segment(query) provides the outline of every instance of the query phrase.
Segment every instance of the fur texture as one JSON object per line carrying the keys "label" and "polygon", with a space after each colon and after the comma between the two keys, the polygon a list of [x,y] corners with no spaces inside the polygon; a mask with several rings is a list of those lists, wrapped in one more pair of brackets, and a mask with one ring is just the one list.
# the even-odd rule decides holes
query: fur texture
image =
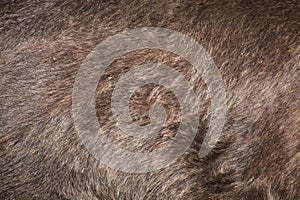
{"label": "fur texture", "polygon": [[[141,1],[82,1],[51,1],[1,0],[0,5],[0,69],[1,79],[0,92],[0,199],[185,199],[254,199],[295,200],[300,199],[300,110],[299,106],[300,48],[299,40],[300,24],[300,1],[217,1],[179,1],[175,0]],[[200,76],[195,81],[195,88],[203,95],[201,119],[198,134],[190,148],[169,167],[153,172],[142,174],[127,174],[102,165],[83,146],[74,127],[71,110],[73,85],[77,71],[83,61],[92,49],[106,38],[127,28],[164,27],[187,34],[204,47],[212,56],[223,78],[228,100],[227,121],[218,144],[208,156],[201,160],[197,156],[207,125],[210,114],[210,101],[206,93],[206,86]],[[193,78],[192,66],[182,58],[169,52],[148,49],[129,53],[116,60],[99,82],[97,93],[97,116],[111,140],[132,150],[139,151],[153,151],[168,142],[176,128],[178,107],[175,96],[164,88],[156,85],[147,85],[136,92],[131,99],[132,117],[140,123],[148,123],[147,112],[152,101],[158,101],[165,105],[169,116],[169,125],[152,141],[142,141],[122,134],[115,126],[111,115],[110,98],[113,87],[121,74],[135,64],[151,62],[160,62],[173,67],[181,72],[188,78]],[[159,95],[155,97],[154,89],[158,90]]]}

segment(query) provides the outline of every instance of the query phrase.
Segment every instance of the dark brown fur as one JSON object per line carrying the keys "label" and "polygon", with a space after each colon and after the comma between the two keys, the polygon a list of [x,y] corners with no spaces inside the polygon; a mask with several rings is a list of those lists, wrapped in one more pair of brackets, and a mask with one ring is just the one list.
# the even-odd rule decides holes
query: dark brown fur
{"label": "dark brown fur", "polygon": [[[299,106],[300,48],[299,40],[300,24],[300,1],[172,1],[166,0],[152,1],[78,1],[31,1],[21,0],[11,1],[5,0],[0,2],[0,83],[0,151],[0,199],[174,199],[284,199],[295,200],[300,199],[300,110]],[[200,159],[196,156],[207,128],[207,119],[209,115],[209,100],[206,96],[206,87],[201,77],[195,82],[195,89],[203,92],[203,110],[198,134],[192,146],[174,163],[168,167],[154,172],[142,174],[127,174],[110,168],[98,162],[82,145],[73,124],[71,110],[72,90],[77,70],[90,51],[104,39],[127,28],[163,27],[179,31],[195,39],[211,54],[223,78],[228,100],[227,120],[222,137],[211,153],[205,159]],[[99,81],[97,102],[106,102],[105,106],[98,104],[97,115],[106,130],[115,130],[110,139],[133,150],[146,151],[153,150],[166,143],[172,134],[172,128],[168,129],[153,141],[145,144],[140,141],[119,134],[112,121],[109,106],[109,98],[113,89],[104,77]],[[172,53],[156,50],[142,50],[124,55],[113,63],[107,73],[112,75],[111,83],[115,83],[120,73],[135,64],[158,61],[174,67],[190,78],[192,76],[190,63]],[[148,119],[137,113],[146,113],[147,107],[145,101],[142,107],[135,107],[135,102],[143,102],[142,94],[136,93],[131,102],[133,115],[138,121],[147,123]],[[176,113],[177,105],[172,94],[161,88],[161,102],[175,104],[174,108],[169,108],[169,114]],[[150,95],[152,85],[140,90],[146,97]]]}

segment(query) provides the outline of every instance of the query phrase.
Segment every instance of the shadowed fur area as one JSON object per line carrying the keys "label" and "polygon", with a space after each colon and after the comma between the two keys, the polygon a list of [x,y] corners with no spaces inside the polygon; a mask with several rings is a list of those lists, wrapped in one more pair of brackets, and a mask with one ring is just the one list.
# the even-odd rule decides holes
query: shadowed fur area
{"label": "shadowed fur area", "polygon": [[[300,199],[300,59],[300,1],[250,1],[234,0],[230,1],[162,0],[152,1],[140,0],[103,1],[89,0],[44,1],[36,0],[1,0],[0,8],[0,199],[7,200],[47,199],[122,200],[172,199],[253,200],[296,200]],[[156,136],[148,140],[134,137],[122,132],[117,126],[112,114],[111,105],[111,96],[119,77],[135,65],[150,63],[162,63],[176,70],[193,83],[194,90],[201,95],[198,132],[191,146],[175,161],[165,168],[145,173],[127,173],[113,169],[99,162],[83,145],[75,128],[72,113],[72,98],[73,86],[77,72],[89,53],[102,41],[126,29],[133,29],[141,27],[161,27],[177,31],[187,35],[202,45],[212,57],[224,81],[228,109],[222,135],[213,149],[206,157],[199,159],[198,153],[207,130],[211,112],[211,102],[204,79],[195,75],[193,67],[187,60],[173,53],[157,49],[146,49],[133,51],[123,55],[114,61],[100,78],[96,94],[96,114],[105,135],[114,143],[135,152],[152,152],[166,145],[176,133],[180,119],[178,115],[180,108],[176,95],[165,87],[153,84],[144,85],[131,96],[129,107],[131,116],[136,124],[143,125],[150,123],[149,108],[156,102],[163,106],[167,115],[166,124]]]}

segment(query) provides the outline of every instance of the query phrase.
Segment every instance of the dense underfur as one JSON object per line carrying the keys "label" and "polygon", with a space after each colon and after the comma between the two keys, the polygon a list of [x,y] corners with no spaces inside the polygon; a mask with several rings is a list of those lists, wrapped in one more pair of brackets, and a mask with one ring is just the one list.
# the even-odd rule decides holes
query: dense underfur
{"label": "dense underfur", "polygon": [[[218,1],[179,1],[175,0],[141,1],[103,1],[83,0],[51,1],[1,0],[0,5],[0,92],[0,199],[152,199],[282,199],[295,200],[300,199],[300,102],[299,97],[300,85],[299,81],[300,73],[300,6],[299,1]],[[196,40],[211,54],[223,78],[227,97],[228,112],[223,134],[217,145],[209,155],[203,159],[199,159],[197,155],[207,128],[210,111],[210,101],[207,97],[205,84],[201,77],[195,81],[195,89],[203,93],[201,120],[198,134],[190,148],[170,166],[157,171],[141,174],[129,174],[109,168],[96,160],[82,144],[74,127],[71,110],[72,104],[72,90],[77,70],[91,50],[104,39],[127,28],[164,27],[184,33]],[[185,60],[169,52],[145,49],[141,51],[134,51],[117,59],[105,73],[112,78],[108,80],[104,77],[99,81],[97,93],[97,117],[112,140],[134,150],[145,151],[154,150],[167,143],[172,135],[172,128],[160,134],[153,141],[144,143],[119,133],[112,120],[109,106],[111,93],[119,75],[135,64],[150,62],[160,62],[173,67],[190,78],[194,74],[189,72],[192,66]],[[153,88],[160,90],[162,102],[173,104],[169,109],[169,114],[176,113],[178,108],[174,95],[163,88],[155,85],[147,85],[134,95],[131,102],[132,116],[138,120],[147,120],[140,115],[147,112],[149,106],[145,102],[139,107],[134,103],[143,102],[143,96],[149,96]]]}

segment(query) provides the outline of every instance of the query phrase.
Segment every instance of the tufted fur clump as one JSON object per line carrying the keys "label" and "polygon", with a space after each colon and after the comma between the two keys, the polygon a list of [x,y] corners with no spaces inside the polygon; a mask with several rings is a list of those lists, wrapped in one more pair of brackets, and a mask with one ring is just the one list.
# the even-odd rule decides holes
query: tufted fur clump
{"label": "tufted fur clump", "polygon": [[[243,1],[239,0],[227,1],[214,0],[210,1],[179,0],[137,1],[55,0],[51,1],[1,0],[0,5],[0,170],[0,199],[14,199],[18,200],[35,199],[99,199],[103,200],[116,199],[215,199],[249,199],[300,200],[300,102],[299,97],[300,85],[299,81],[300,73],[300,5],[298,1]],[[77,134],[72,117],[72,92],[76,74],[81,64],[90,52],[104,39],[124,30],[139,27],[162,27],[178,31],[191,37],[204,47],[214,60],[223,79],[227,97],[228,112],[222,136],[212,151],[206,158],[200,159],[197,154],[207,130],[211,104],[205,83],[201,77],[194,77],[193,68],[184,58],[169,52],[155,49],[147,49],[131,52],[116,59],[101,78],[97,87],[96,110],[98,119],[106,135],[111,141],[132,151],[151,152],[165,145],[175,135],[179,121],[178,114],[180,109],[175,95],[165,87],[153,84],[146,85],[135,92],[132,96],[130,102],[131,117],[140,125],[149,123],[149,108],[155,101],[163,104],[167,114],[167,125],[149,142],[123,134],[116,126],[110,109],[110,98],[115,85],[120,75],[135,65],[151,62],[159,62],[172,67],[183,74],[187,79],[194,80],[194,89],[202,94],[199,131],[192,144],[176,161],[167,167],[153,172],[131,174],[115,170],[101,163],[85,148]]]}

